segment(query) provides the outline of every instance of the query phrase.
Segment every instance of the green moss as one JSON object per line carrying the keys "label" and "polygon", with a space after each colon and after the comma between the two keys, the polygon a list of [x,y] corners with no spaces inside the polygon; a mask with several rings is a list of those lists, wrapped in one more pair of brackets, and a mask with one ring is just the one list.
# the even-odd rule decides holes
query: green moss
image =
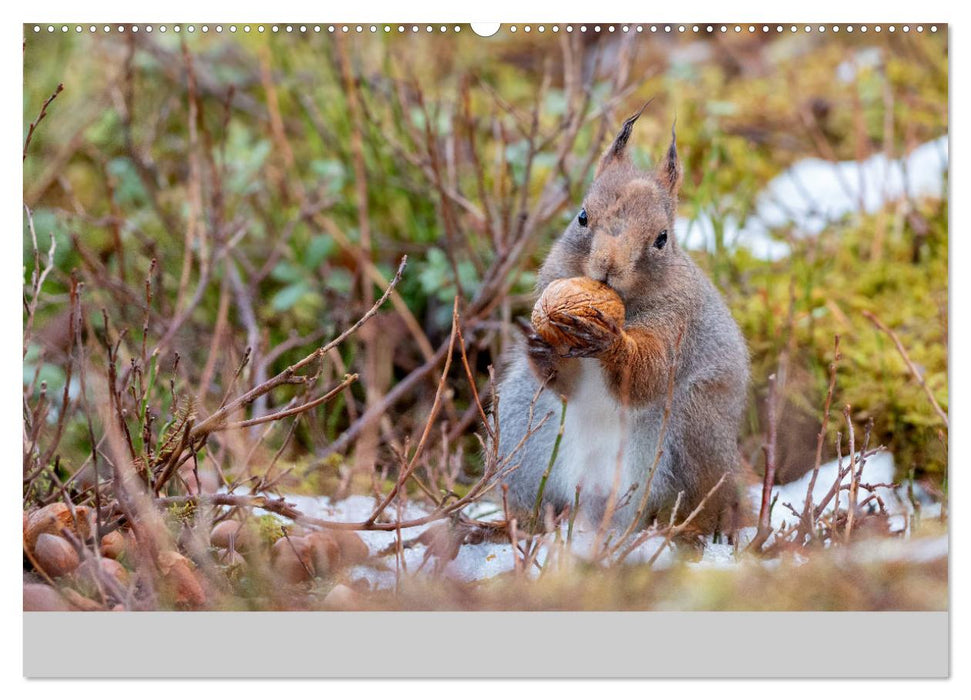
{"label": "green moss", "polygon": [[[913,470],[920,476],[942,476],[946,468],[946,453],[938,434],[944,427],[889,336],[878,329],[862,314],[869,311],[894,331],[942,408],[947,411],[947,292],[948,274],[947,203],[921,202],[909,217],[896,207],[867,216],[854,216],[827,229],[817,241],[795,241],[791,257],[773,264],[756,261],[740,250],[729,258],[737,284],[727,289],[727,296],[752,352],[752,374],[755,397],[763,397],[768,376],[776,371],[779,355],[788,340],[787,322],[791,297],[793,305],[794,364],[804,369],[808,380],[797,399],[810,415],[820,416],[828,379],[828,365],[833,356],[834,336],[839,334],[842,355],[831,417],[830,446],[838,429],[847,432],[839,412],[848,404],[860,435],[867,420],[875,421],[871,445],[885,444],[894,455],[901,476]],[[748,427],[750,432],[764,429],[757,423]]]}

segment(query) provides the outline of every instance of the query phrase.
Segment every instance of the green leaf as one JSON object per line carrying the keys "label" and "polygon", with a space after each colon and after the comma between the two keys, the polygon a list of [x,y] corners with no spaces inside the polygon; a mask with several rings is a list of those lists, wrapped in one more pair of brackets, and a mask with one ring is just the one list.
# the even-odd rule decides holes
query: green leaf
{"label": "green leaf", "polygon": [[304,281],[299,281],[283,288],[274,295],[271,301],[271,305],[274,310],[278,312],[284,312],[293,308],[303,295],[309,291],[309,285]]}

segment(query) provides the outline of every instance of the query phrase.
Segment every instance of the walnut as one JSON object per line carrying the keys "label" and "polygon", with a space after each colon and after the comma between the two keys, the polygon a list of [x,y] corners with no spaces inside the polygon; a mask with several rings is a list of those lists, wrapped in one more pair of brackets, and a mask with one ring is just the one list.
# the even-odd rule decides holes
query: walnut
{"label": "walnut", "polygon": [[554,325],[553,320],[562,323],[580,319],[584,324],[606,325],[596,312],[613,321],[618,327],[622,327],[625,319],[625,308],[623,302],[614,290],[605,284],[586,277],[556,279],[547,286],[534,307],[531,319],[536,333],[560,354],[566,354],[570,349],[579,345],[581,341]]}

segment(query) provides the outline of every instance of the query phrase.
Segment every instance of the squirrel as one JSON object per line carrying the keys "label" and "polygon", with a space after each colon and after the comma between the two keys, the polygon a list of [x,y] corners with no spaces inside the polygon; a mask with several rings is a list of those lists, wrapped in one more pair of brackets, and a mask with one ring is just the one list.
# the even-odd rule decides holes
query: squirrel
{"label": "squirrel", "polygon": [[[747,345],[719,291],[679,244],[674,227],[682,173],[673,125],[667,153],[650,172],[635,167],[627,151],[628,139],[642,109],[624,122],[618,135],[602,156],[581,208],[551,249],[538,274],[537,295],[554,280],[583,276],[608,284],[625,303],[623,327],[598,314],[600,324],[579,317],[560,329],[578,341],[566,354],[560,354],[523,321],[524,338],[509,350],[498,386],[498,457],[509,461],[504,477],[510,509],[515,513],[533,513],[541,487],[543,513],[549,504],[559,513],[579,499],[580,510],[594,523],[600,523],[609,508],[614,525],[628,525],[641,512],[640,524],[682,522],[709,496],[686,530],[694,534],[730,533],[737,529],[740,497],[735,477],[739,471],[738,432],[747,399],[749,360]],[[562,434],[553,465],[549,467],[562,422]]]}

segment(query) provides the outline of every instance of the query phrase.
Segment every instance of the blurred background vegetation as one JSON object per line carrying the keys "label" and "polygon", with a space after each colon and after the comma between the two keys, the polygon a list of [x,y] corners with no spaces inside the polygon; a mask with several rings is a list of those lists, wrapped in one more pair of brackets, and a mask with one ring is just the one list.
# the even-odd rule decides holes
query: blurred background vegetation
{"label": "blurred background vegetation", "polygon": [[[946,34],[711,33],[612,33],[501,32],[488,40],[462,32],[328,33],[150,33],[25,33],[24,133],[59,82],[64,88],[33,135],[24,165],[24,201],[31,210],[43,267],[50,235],[56,239],[55,265],[45,284],[24,363],[25,392],[59,397],[66,379],[64,356],[70,352],[70,278],[83,281],[84,337],[105,339],[103,308],[115,329],[129,328],[121,352],[137,359],[145,322],[151,348],[162,339],[159,371],[172,370],[173,391],[193,393],[202,413],[214,411],[248,346],[252,354],[243,379],[251,383],[271,376],[353,321],[370,305],[405,253],[410,262],[399,290],[404,304],[383,312],[373,334],[343,345],[323,373],[361,372],[362,380],[295,427],[285,458],[310,464],[289,487],[329,490],[349,479],[342,459],[319,460],[368,407],[430,358],[448,335],[454,295],[463,310],[488,282],[483,279],[528,217],[528,236],[469,333],[470,359],[484,393],[488,370],[513,337],[507,321],[528,312],[535,268],[578,204],[591,175],[585,155],[602,147],[621,120],[649,97],[656,98],[634,134],[636,158],[647,166],[659,152],[674,116],[685,173],[681,210],[688,219],[705,214],[716,222],[715,243],[694,254],[723,290],[752,350],[752,398],[743,443],[749,461],[760,470],[767,380],[787,346],[790,354],[780,426],[780,477],[792,478],[811,466],[836,333],[843,339],[834,407],[849,404],[858,423],[874,420],[873,442],[889,446],[901,472],[942,483],[947,458],[942,426],[888,337],[861,316],[867,309],[896,331],[938,401],[947,408],[947,199],[901,198],[874,212],[852,212],[828,224],[818,236],[800,236],[789,227],[772,232],[792,253],[770,263],[717,236],[717,221],[755,217],[758,196],[772,179],[803,158],[859,162],[877,153],[900,159],[917,145],[948,133]],[[437,372],[398,396],[381,428],[366,429],[365,464],[387,464],[403,436],[424,423]],[[470,433],[477,427],[466,386],[456,386],[445,414],[453,448],[465,446],[458,481],[477,470]],[[59,452],[65,477],[90,453],[89,430],[79,413],[67,425]],[[294,391],[285,386],[254,406],[254,416],[286,403]],[[23,261],[28,282],[36,264],[26,215]],[[161,391],[152,410],[171,418],[170,399]],[[838,421],[832,421],[825,454],[832,457]],[[187,317],[167,339],[167,323],[185,311]],[[285,439],[268,435],[270,454]],[[145,303],[145,280],[152,280],[152,300]],[[336,444],[342,454],[354,452],[348,441]]]}

